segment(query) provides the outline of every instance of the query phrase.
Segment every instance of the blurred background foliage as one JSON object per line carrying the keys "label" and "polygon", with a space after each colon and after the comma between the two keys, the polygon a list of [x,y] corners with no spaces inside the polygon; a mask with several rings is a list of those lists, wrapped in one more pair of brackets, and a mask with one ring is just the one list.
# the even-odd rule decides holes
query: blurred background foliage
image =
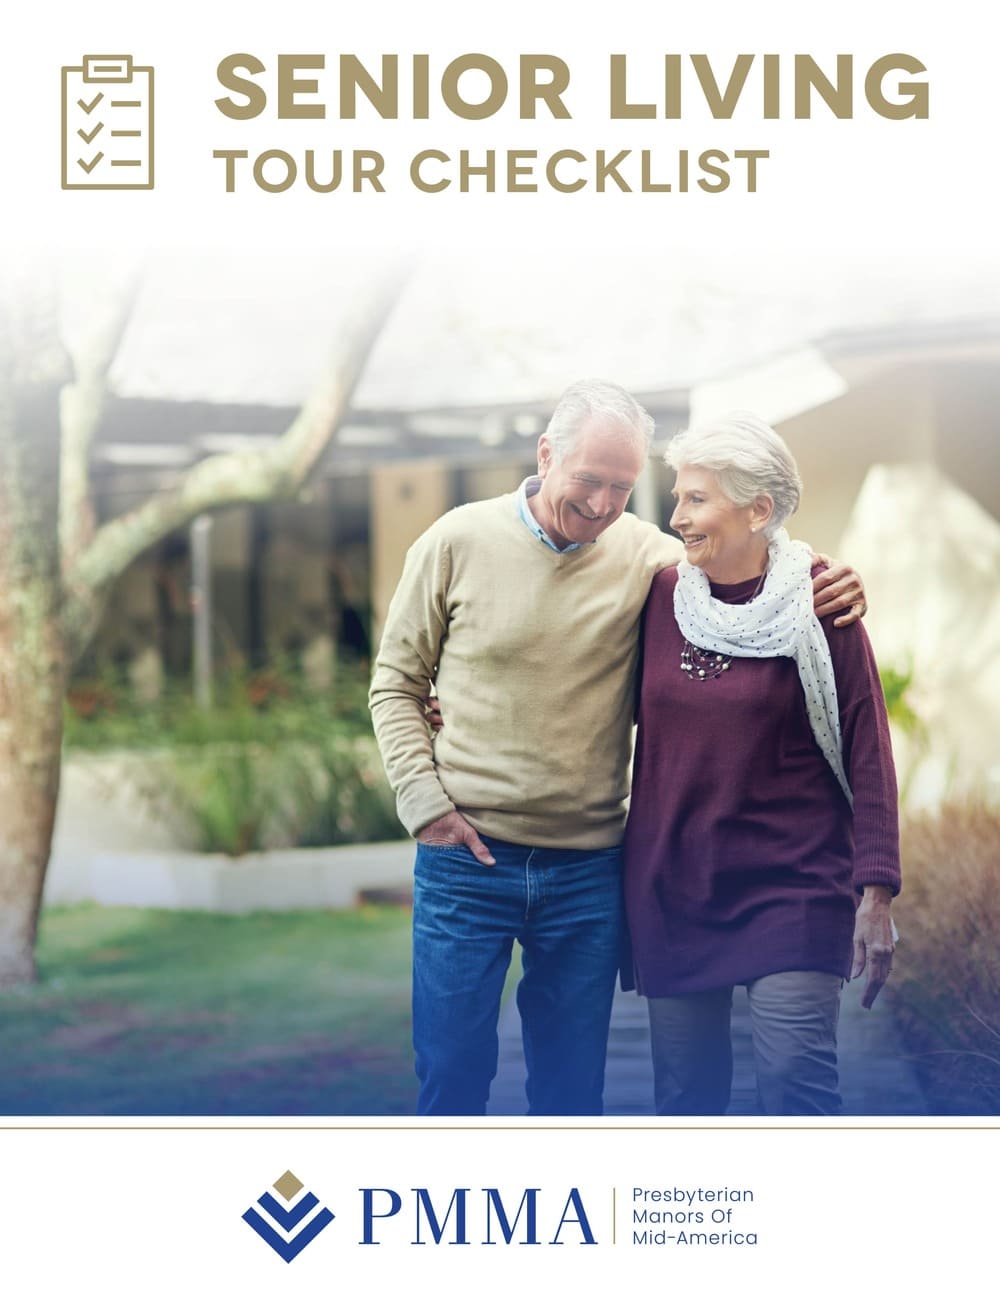
{"label": "blurred background foliage", "polygon": [[922,721],[910,702],[910,693],[914,679],[912,665],[903,670],[883,665],[879,670],[882,687],[890,720],[899,726],[902,731],[912,734],[918,734],[923,726]]}
{"label": "blurred background foliage", "polygon": [[69,751],[135,752],[128,774],[154,813],[165,816],[189,848],[235,856],[266,848],[325,846],[403,837],[370,728],[367,706],[367,672],[362,666],[340,669],[334,687],[312,690],[293,669],[279,664],[260,671],[232,669],[217,680],[213,706],[199,707],[190,690],[172,683],[157,701],[138,701],[114,673],[73,683],[66,700],[66,744]]}
{"label": "blurred background foliage", "polygon": [[902,841],[903,891],[895,906],[900,937],[888,998],[923,1083],[931,1114],[994,1115],[1000,1110],[1000,810],[983,800],[969,799],[944,804],[939,811],[906,816]]}

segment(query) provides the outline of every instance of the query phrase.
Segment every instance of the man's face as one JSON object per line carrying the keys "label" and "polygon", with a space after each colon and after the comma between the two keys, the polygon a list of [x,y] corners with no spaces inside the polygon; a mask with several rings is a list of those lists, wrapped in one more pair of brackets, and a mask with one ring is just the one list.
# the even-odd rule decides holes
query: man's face
{"label": "man's face", "polygon": [[543,483],[532,501],[536,505],[539,522],[557,545],[563,548],[571,543],[587,544],[593,541],[621,515],[645,461],[642,451],[617,425],[593,415],[581,425],[576,442],[561,460],[555,461],[545,434],[539,441],[538,470]]}

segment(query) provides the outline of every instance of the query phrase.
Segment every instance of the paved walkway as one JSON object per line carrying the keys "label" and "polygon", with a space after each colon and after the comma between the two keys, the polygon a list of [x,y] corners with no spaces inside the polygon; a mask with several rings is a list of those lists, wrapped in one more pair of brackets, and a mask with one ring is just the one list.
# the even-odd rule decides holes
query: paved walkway
{"label": "paved walkway", "polygon": [[[839,1035],[841,1086],[845,1116],[910,1116],[928,1113],[911,1064],[904,1055],[890,1013],[881,1001],[870,1013],[860,1007],[861,986],[857,983],[846,987],[842,1001]],[[645,1000],[632,993],[618,993],[613,1008],[605,1089],[605,1113],[617,1116],[648,1116],[653,1113],[651,1064]],[[523,1054],[516,1006],[512,1000],[502,1014],[500,1030],[500,1062],[488,1112],[492,1115],[523,1115],[525,1111]],[[727,1114],[736,1118],[758,1115],[746,994],[738,988],[734,996],[733,1027],[734,1053],[733,1097]]]}

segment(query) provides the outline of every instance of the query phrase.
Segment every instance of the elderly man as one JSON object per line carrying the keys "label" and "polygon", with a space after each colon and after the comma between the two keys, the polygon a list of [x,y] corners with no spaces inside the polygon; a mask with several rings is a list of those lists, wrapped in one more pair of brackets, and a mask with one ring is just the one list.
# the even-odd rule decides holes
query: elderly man
{"label": "elderly man", "polygon": [[[412,545],[388,615],[370,692],[374,727],[402,823],[417,839],[413,925],[413,1031],[420,1090],[417,1112],[428,1115],[482,1115],[496,1068],[499,1003],[515,939],[521,944],[523,972],[517,993],[526,1057],[529,1112],[536,1116],[601,1114],[608,1023],[624,933],[618,853],[625,820],[639,618],[654,574],[679,559],[678,543],[624,510],[648,455],[653,420],[625,390],[606,382],[577,383],[563,394],[538,445],[538,472],[515,493],[453,509]],[[845,610],[864,596],[855,575],[839,569],[817,579],[817,614]],[[425,720],[425,702],[433,683],[447,723],[433,743]]]}

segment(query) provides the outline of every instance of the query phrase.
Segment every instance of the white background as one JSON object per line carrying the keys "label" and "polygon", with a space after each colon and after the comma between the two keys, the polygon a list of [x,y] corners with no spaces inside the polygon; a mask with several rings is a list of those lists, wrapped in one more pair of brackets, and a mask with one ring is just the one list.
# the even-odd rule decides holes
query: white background
{"label": "white background", "polygon": [[[969,0],[942,5],[850,1],[822,8],[787,2],[746,5],[730,0],[708,6],[622,3],[602,5],[514,1],[500,9],[450,3],[322,7],[296,0],[281,5],[180,0],[166,8],[96,0],[92,5],[59,4],[42,18],[26,18],[2,74],[6,177],[17,200],[5,206],[10,235],[48,246],[135,243],[256,247],[265,252],[342,240],[419,243],[610,248],[639,243],[667,254],[683,246],[745,248],[753,257],[797,246],[831,257],[850,249],[895,256],[991,255],[993,214],[987,133],[993,117],[989,90],[993,77],[989,40],[977,38],[978,12]],[[768,148],[758,194],[647,194],[421,195],[409,186],[404,163],[420,147],[471,148],[599,149]],[[82,54],[124,52],[156,68],[157,189],[152,193],[62,193],[59,188],[59,65],[78,64]],[[832,73],[837,52],[855,56],[855,117],[837,121],[820,105],[810,121],[761,120],[759,72],[754,68],[732,121],[710,120],[687,68],[684,121],[609,121],[609,54],[627,53],[634,95],[656,101],[664,53],[708,53],[721,80],[738,52],[783,56],[783,112],[790,110],[790,56],[807,52]],[[433,72],[463,52],[488,52],[511,72],[512,96],[498,115],[483,122],[460,122],[438,104],[428,121],[383,121],[364,109],[355,123],[336,120],[336,54],[349,51],[373,63],[382,52],[430,54]],[[387,194],[225,193],[215,148],[349,148],[353,146],[384,152],[393,179]],[[277,53],[325,53],[328,67],[317,75],[330,110],[326,121],[278,121],[272,96],[262,118],[234,123],[218,113],[216,67],[223,56],[242,51],[256,54],[269,68],[261,83],[272,92]],[[887,121],[870,111],[862,93],[864,71],[877,56],[902,50],[927,65],[932,110],[929,120]],[[569,122],[517,120],[516,57],[521,52],[555,53],[570,65]]]}

